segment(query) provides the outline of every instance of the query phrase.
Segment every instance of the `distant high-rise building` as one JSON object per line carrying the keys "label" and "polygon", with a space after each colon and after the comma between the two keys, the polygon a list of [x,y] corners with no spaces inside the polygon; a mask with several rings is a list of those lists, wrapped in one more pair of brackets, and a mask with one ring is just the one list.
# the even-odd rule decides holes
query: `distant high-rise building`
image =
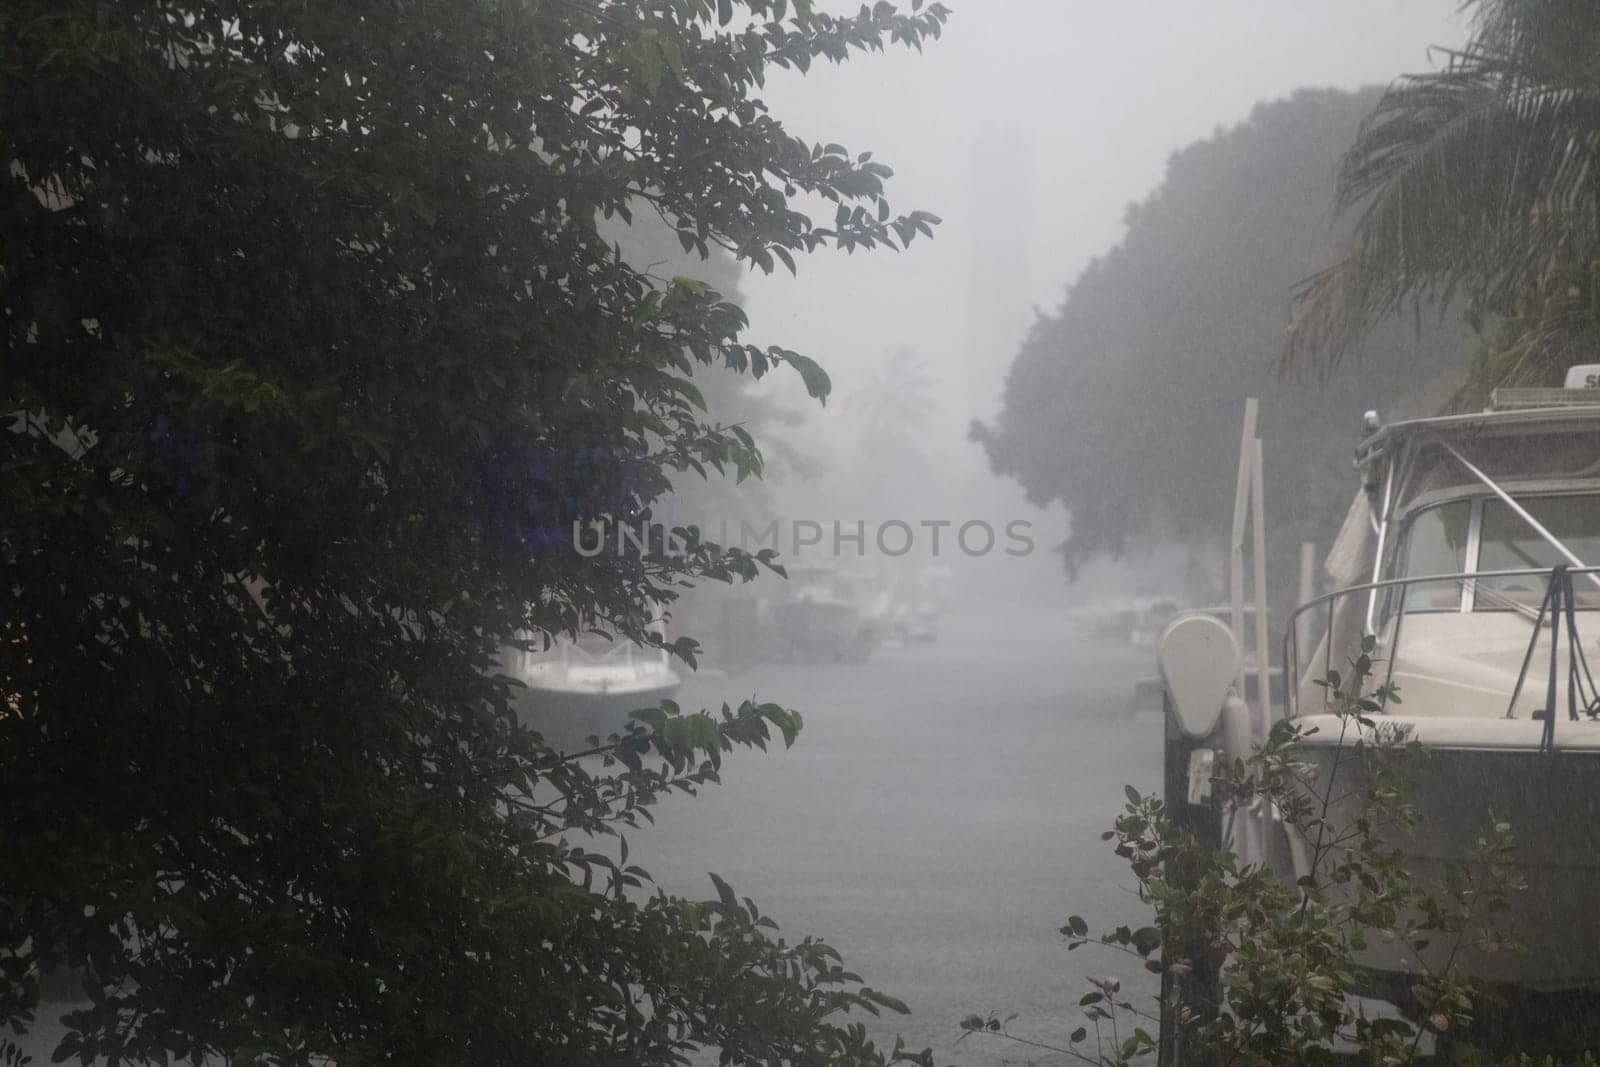
{"label": "distant high-rise building", "polygon": [[971,148],[969,225],[970,229],[968,301],[969,331],[964,398],[970,418],[990,419],[994,414],[1007,370],[1030,323],[1029,272],[1033,146],[1028,131],[1014,122],[986,121],[979,125]]}

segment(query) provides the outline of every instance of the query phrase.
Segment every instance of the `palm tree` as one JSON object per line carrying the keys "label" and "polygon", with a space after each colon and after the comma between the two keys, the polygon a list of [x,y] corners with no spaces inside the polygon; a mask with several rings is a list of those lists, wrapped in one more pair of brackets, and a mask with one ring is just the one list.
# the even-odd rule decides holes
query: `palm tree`
{"label": "palm tree", "polygon": [[866,382],[849,396],[845,403],[847,411],[858,420],[863,430],[879,438],[887,434],[891,439],[915,438],[941,407],[936,398],[938,381],[927,359],[908,346],[901,346],[873,368]]}
{"label": "palm tree", "polygon": [[1338,185],[1338,208],[1360,210],[1345,258],[1307,281],[1297,294],[1284,346],[1284,364],[1309,361],[1324,374],[1338,364],[1381,319],[1462,301],[1479,323],[1497,317],[1472,376],[1474,389],[1548,381],[1551,371],[1600,335],[1600,16],[1595,0],[1468,0],[1476,8],[1471,40],[1436,72],[1406,77],[1387,90],[1342,161]]}

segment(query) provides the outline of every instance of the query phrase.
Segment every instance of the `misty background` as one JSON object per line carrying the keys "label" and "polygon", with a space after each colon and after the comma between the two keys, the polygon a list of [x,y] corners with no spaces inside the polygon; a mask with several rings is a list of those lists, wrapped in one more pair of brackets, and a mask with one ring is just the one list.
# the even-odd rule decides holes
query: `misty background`
{"label": "misty background", "polygon": [[[835,140],[895,167],[894,206],[939,214],[935,237],[899,254],[820,254],[769,276],[681,257],[668,234],[632,234],[633,255],[737,291],[756,344],[780,343],[819,360],[834,386],[821,409],[788,372],[749,385],[705,374],[713,411],[752,422],[770,465],[759,488],[685,480],[678,502],[692,516],[868,523],[867,570],[928,572],[928,540],[900,561],[883,561],[869,541],[884,520],[1028,520],[1037,546],[1029,557],[940,553],[951,584],[933,643],[879,649],[860,664],[768,663],[722,673],[717,655],[683,687],[691,708],[767,694],[804,710],[807,730],[794,750],[730,763],[717,790],[665,807],[638,855],[672,892],[698,893],[710,869],[766,901],[790,933],[830,931],[868,979],[905,998],[914,1014],[872,1024],[873,1033],[935,1048],[939,1063],[1028,1063],[1028,1049],[960,1037],[960,1020],[971,1012],[1015,1013],[1011,1033],[1059,1044],[1087,977],[1118,974],[1129,989],[1145,989],[1149,977],[1106,954],[1068,953],[1056,929],[1074,911],[1108,924],[1143,921],[1124,868],[1101,839],[1127,784],[1154,789],[1161,773],[1161,720],[1134,710],[1135,681],[1154,672],[1153,646],[1078,626],[1074,610],[1132,599],[1207,600],[1221,579],[1219,529],[1230,514],[1242,398],[1261,395],[1273,585],[1292,584],[1298,539],[1330,535],[1356,488],[1349,462],[1364,408],[1433,409],[1459,384],[1475,340],[1456,318],[1378,330],[1364,355],[1327,384],[1277,374],[1279,344],[1295,283],[1335,258],[1346,225],[1333,215],[1334,167],[1386,83],[1437,64],[1430,47],[1459,45],[1468,31],[1453,0],[1132,5],[982,0],[956,6],[945,38],[921,56],[884,54],[773,81],[766,92],[774,115],[805,140]],[[713,634],[715,614],[692,593],[675,608]],[[1072,533],[1081,541],[1068,560],[1055,550]],[[754,595],[785,595],[765,578]],[[813,554],[838,565],[826,540]]]}
{"label": "misty background", "polygon": [[[972,1065],[1026,1060],[1007,1047],[956,1042],[968,1012],[1017,1011],[1016,1034],[1060,1041],[1086,976],[1121,966],[1081,952],[1069,958],[1057,930],[1074,911],[1108,924],[1140,913],[1123,867],[1100,840],[1129,782],[1148,788],[1159,781],[1161,720],[1131,707],[1137,682],[1154,671],[1152,643],[1076,628],[1072,608],[1133,597],[1203,602],[1214,595],[1243,397],[1262,396],[1270,544],[1277,550],[1328,535],[1355,488],[1348,462],[1362,408],[1392,403],[1415,412],[1440,403],[1473,354],[1472,334],[1455,320],[1379,331],[1367,353],[1326,385],[1277,376],[1278,344],[1295,283],[1336,254],[1341,224],[1332,214],[1333,168],[1384,84],[1439,65],[1430,49],[1460,45],[1469,31],[1455,0],[1208,0],[1207,4],[1111,4],[1066,0],[955,0],[947,32],[920,56],[896,50],[773,77],[761,95],[790,132],[810,142],[837,142],[895,168],[889,190],[897,212],[932,211],[943,223],[904,252],[819,253],[769,275],[685,255],[672,231],[646,217],[606,229],[635,267],[702,278],[746,309],[750,345],[781,345],[819,361],[833,381],[825,407],[808,398],[800,376],[783,366],[755,382],[715,366],[693,372],[713,420],[748,423],[767,460],[759,482],[684,474],[660,509],[686,522],[779,525],[792,580],[690,590],[671,606],[676,633],[707,639],[710,654],[671,691],[687,711],[762,697],[802,711],[807,725],[794,750],[741,754],[701,796],[668,799],[632,853],[669,893],[704,899],[713,870],[775,914],[786,936],[826,935],[870,983],[908,1001],[915,1014],[873,1022],[873,1031]],[[908,609],[891,641],[828,633],[847,648],[757,646],[758,620],[799,587],[806,559],[786,538],[794,519],[823,528],[814,556],[832,562],[831,524],[866,525],[867,599],[894,590]],[[916,543],[900,560],[885,560],[871,541],[884,522],[906,523]],[[953,528],[977,519],[1001,535],[978,559],[956,549]],[[1032,553],[1008,554],[1007,526],[1026,522]],[[949,523],[934,559],[925,522]],[[833,204],[797,202],[825,227]]]}
{"label": "misty background", "polygon": [[[1453,0],[1353,0],[1337,3],[1226,2],[1145,7],[1015,0],[985,0],[957,7],[944,38],[921,55],[890,53],[774,78],[765,91],[774,115],[801,138],[837,140],[893,167],[896,208],[929,210],[943,218],[934,239],[897,254],[851,256],[829,250],[801,263],[798,277],[688,264],[682,268],[724,284],[735,278],[755,344],[781,343],[821,361],[835,383],[826,409],[817,410],[793,375],[773,375],[748,391],[785,416],[783,429],[759,435],[769,452],[803,441],[798,468],[779,459],[769,477],[772,508],[786,516],[854,522],[873,504],[879,517],[1029,520],[1039,546],[1029,559],[942,557],[957,572],[959,588],[1033,600],[1040,607],[1116,595],[1129,584],[1124,571],[1091,562],[1070,591],[1054,551],[1069,530],[1063,506],[1032,507],[1014,479],[997,479],[968,430],[974,419],[993,425],[1007,376],[1030,329],[1056,312],[1087,267],[1115,250],[1128,232],[1129,209],[1161,189],[1175,153],[1247,123],[1258,106],[1309,88],[1354,91],[1437,65],[1432,48],[1460,44],[1468,30]],[[862,429],[886,421],[871,399],[899,389],[923,412],[872,457],[871,485],[860,485]],[[1181,582],[1184,559],[1140,542],[1144,591]],[[1329,167],[1327,200],[1302,204],[1305,232],[1335,234]],[[1355,104],[1325,137],[1328,159],[1337,160],[1364,108]],[[1261,393],[1275,385],[1275,350],[1249,353],[1260,365]],[[1219,484],[1216,508],[1230,508],[1233,455],[1221,455],[1229,480]],[[1275,298],[1286,316],[1294,277],[1283,277]],[[1236,438],[1237,411],[1223,420]],[[1063,451],[1060,463],[1087,462]],[[1271,400],[1262,414],[1271,429]]]}

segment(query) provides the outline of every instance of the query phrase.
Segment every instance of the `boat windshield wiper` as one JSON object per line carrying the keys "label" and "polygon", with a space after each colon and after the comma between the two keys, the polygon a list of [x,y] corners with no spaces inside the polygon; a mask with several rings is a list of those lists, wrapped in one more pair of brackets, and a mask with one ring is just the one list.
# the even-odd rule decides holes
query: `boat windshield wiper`
{"label": "boat windshield wiper", "polygon": [[1572,567],[1581,571],[1595,586],[1600,587],[1600,576],[1586,569],[1587,565],[1561,541],[1547,529],[1507,492],[1451,445],[1441,439],[1438,443],[1476,478],[1494,493],[1537,534],[1565,558]]}

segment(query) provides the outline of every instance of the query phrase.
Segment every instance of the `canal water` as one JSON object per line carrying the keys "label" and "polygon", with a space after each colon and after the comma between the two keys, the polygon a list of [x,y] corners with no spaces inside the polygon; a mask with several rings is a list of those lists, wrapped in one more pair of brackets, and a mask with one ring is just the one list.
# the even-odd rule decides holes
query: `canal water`
{"label": "canal water", "polygon": [[[1069,914],[1083,914],[1096,929],[1142,924],[1146,912],[1133,895],[1127,872],[1100,837],[1122,806],[1124,783],[1153,789],[1160,779],[1160,722],[1130,713],[1134,680],[1151,670],[1151,652],[1074,637],[1059,616],[1026,617],[999,609],[989,618],[969,611],[946,619],[939,642],[879,651],[862,663],[766,666],[738,673],[692,675],[678,696],[687,710],[755,696],[802,710],[807,724],[794,749],[730,754],[720,783],[657,808],[657,823],[630,834],[631,857],[674,894],[705,900],[716,894],[706,872],[716,872],[780,923],[784,937],[822,936],[868,984],[907,1001],[914,1013],[870,1024],[887,1045],[899,1032],[913,1049],[934,1046],[940,1064],[1054,1063],[1064,1058],[990,1038],[959,1039],[959,1021],[968,1013],[1017,1013],[1013,1033],[1059,1045],[1076,1025],[1086,975],[1118,975],[1127,989],[1150,988],[1152,979],[1108,952],[1068,951],[1058,930]],[[28,1044],[46,1063],[62,1028],[46,1021]]]}
{"label": "canal water", "polygon": [[686,710],[756,697],[801,710],[806,726],[794,749],[731,754],[720,782],[694,797],[675,797],[657,810],[657,824],[632,835],[632,856],[670,892],[703,900],[716,895],[706,872],[715,872],[759,905],[792,940],[811,933],[831,942],[868,984],[906,1000],[914,1012],[874,1026],[877,1035],[904,1034],[910,1047],[934,1046],[939,1063],[990,1064],[1058,1061],[1059,1057],[993,1038],[958,1040],[960,1019],[971,1013],[1018,1013],[1009,1028],[1021,1036],[1061,1045],[1079,1020],[1077,1004],[1087,975],[1119,975],[1127,988],[1146,988],[1153,981],[1107,950],[1068,950],[1058,930],[1069,914],[1082,914],[1095,929],[1142,923],[1144,915],[1125,868],[1099,836],[1122,808],[1124,784],[1157,788],[1161,758],[1160,721],[1132,716],[1134,680],[1154,669],[1152,652],[1075,637],[1059,617],[1024,618],[998,611],[947,619],[937,643],[881,650],[861,664],[765,666],[734,674],[693,676],[679,695]]}

